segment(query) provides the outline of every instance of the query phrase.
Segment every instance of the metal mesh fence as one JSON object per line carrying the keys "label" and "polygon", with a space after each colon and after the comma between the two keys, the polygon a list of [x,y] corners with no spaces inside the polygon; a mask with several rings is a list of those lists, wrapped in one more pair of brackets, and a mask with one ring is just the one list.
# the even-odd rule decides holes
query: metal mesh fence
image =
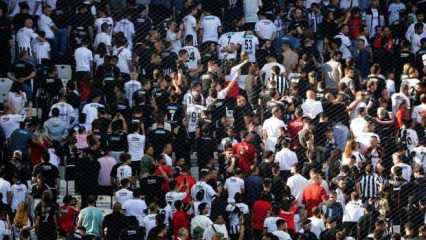
{"label": "metal mesh fence", "polygon": [[426,28],[424,21],[425,1],[332,0],[328,1],[230,0],[69,0],[0,0],[0,106],[0,161],[0,238],[7,239],[233,239],[401,239],[423,239],[426,235],[425,219],[426,163],[425,154],[426,94],[425,90]]}

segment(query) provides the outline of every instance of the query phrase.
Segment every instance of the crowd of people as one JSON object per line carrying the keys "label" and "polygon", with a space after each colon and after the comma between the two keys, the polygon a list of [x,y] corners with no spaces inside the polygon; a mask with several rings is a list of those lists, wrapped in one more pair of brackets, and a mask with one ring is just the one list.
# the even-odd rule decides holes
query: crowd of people
{"label": "crowd of people", "polygon": [[[422,0],[151,0],[0,0],[0,76],[13,82],[1,107],[0,122],[0,239],[87,239],[130,240],[134,239],[275,240],[426,239],[426,128],[426,1]],[[96,205],[98,196],[112,196],[111,211],[106,214]],[[57,64],[72,65],[72,79],[59,79]],[[75,181],[76,194],[61,191],[61,180]]]}

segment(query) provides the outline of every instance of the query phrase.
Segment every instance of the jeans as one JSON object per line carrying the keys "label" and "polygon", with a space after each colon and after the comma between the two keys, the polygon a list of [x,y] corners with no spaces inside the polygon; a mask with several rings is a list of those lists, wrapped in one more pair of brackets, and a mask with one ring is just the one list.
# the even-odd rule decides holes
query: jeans
{"label": "jeans", "polygon": [[22,88],[26,95],[28,100],[28,102],[32,102],[33,92],[32,80],[28,80],[26,81],[22,84]]}
{"label": "jeans", "polygon": [[63,56],[65,55],[68,43],[67,37],[68,37],[67,29],[65,28],[61,28],[56,31],[55,34],[55,46],[52,46],[52,50],[56,50],[56,54],[59,56]]}

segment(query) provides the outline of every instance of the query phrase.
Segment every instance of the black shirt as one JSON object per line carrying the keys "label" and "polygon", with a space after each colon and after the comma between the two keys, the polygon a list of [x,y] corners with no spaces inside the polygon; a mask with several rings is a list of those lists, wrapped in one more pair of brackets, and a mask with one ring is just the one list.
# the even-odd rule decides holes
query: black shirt
{"label": "black shirt", "polygon": [[59,95],[60,90],[63,88],[63,84],[61,80],[59,78],[53,77],[47,77],[43,79],[42,84],[42,85],[46,91],[46,92],[50,94],[50,96],[55,96]]}
{"label": "black shirt", "polygon": [[81,193],[92,193],[96,191],[97,190],[98,180],[100,168],[100,163],[96,160],[97,158],[89,156],[87,156],[77,160],[76,167],[76,182],[75,182],[77,190]]}
{"label": "black shirt", "polygon": [[15,78],[20,78],[27,77],[33,72],[35,72],[34,66],[29,63],[26,62],[21,60],[17,60],[19,61],[13,66],[13,69],[12,69],[15,74]]}
{"label": "black shirt", "polygon": [[123,151],[127,151],[128,146],[127,145],[127,138],[125,133],[121,132],[115,132],[108,135],[108,146],[110,147],[111,151],[115,151],[119,152]]}
{"label": "black shirt", "polygon": [[155,157],[158,157],[161,153],[163,150],[163,148],[166,144],[171,142],[172,140],[172,134],[167,130],[161,127],[159,127],[149,133],[148,141],[153,145],[155,152]]}
{"label": "black shirt", "polygon": [[[56,234],[56,229],[55,218],[58,213],[58,209],[56,205],[52,204],[51,204],[44,206],[43,203],[40,203],[36,206],[35,211],[35,216],[40,219],[40,224],[36,230],[38,236],[43,236],[43,235],[48,233],[48,235]],[[52,239],[50,238],[45,238],[48,239]]]}
{"label": "black shirt", "polygon": [[150,175],[145,177],[140,180],[140,187],[143,194],[148,204],[152,203],[154,201],[164,200],[164,197],[162,197],[164,194],[161,187],[162,183],[164,179],[163,178],[159,176]]}
{"label": "black shirt", "polygon": [[151,19],[148,17],[139,15],[139,16],[134,17],[132,22],[134,23],[135,31],[136,33],[135,38],[135,42],[137,42],[143,40],[148,34],[151,29],[153,24]]}
{"label": "black shirt", "polygon": [[103,225],[103,229],[107,228],[106,236],[105,240],[115,240],[119,239],[120,233],[125,229],[126,229],[128,222],[128,218],[123,214],[119,212],[118,213],[114,212],[112,213],[107,215],[104,219],[102,225]]}
{"label": "black shirt", "polygon": [[182,121],[182,108],[179,104],[175,103],[168,103],[166,106],[167,114],[167,118],[173,126],[179,125]]}
{"label": "black shirt", "polygon": [[39,174],[41,174],[43,176],[46,183],[48,185],[51,187],[55,187],[56,183],[56,179],[59,178],[59,172],[57,167],[50,163],[41,163],[37,165],[36,165],[33,172],[33,176],[35,177]]}

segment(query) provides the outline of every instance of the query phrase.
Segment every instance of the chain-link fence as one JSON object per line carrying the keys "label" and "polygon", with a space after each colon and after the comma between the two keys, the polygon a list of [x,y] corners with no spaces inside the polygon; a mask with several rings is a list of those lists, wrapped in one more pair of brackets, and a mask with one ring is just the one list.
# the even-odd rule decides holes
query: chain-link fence
{"label": "chain-link fence", "polygon": [[0,238],[21,239],[202,239],[392,239],[425,238],[425,143],[426,103],[425,80],[426,27],[423,1],[333,0],[328,1],[228,0],[98,0],[0,0],[0,101],[3,111],[0,116],[1,169],[0,174]]}

